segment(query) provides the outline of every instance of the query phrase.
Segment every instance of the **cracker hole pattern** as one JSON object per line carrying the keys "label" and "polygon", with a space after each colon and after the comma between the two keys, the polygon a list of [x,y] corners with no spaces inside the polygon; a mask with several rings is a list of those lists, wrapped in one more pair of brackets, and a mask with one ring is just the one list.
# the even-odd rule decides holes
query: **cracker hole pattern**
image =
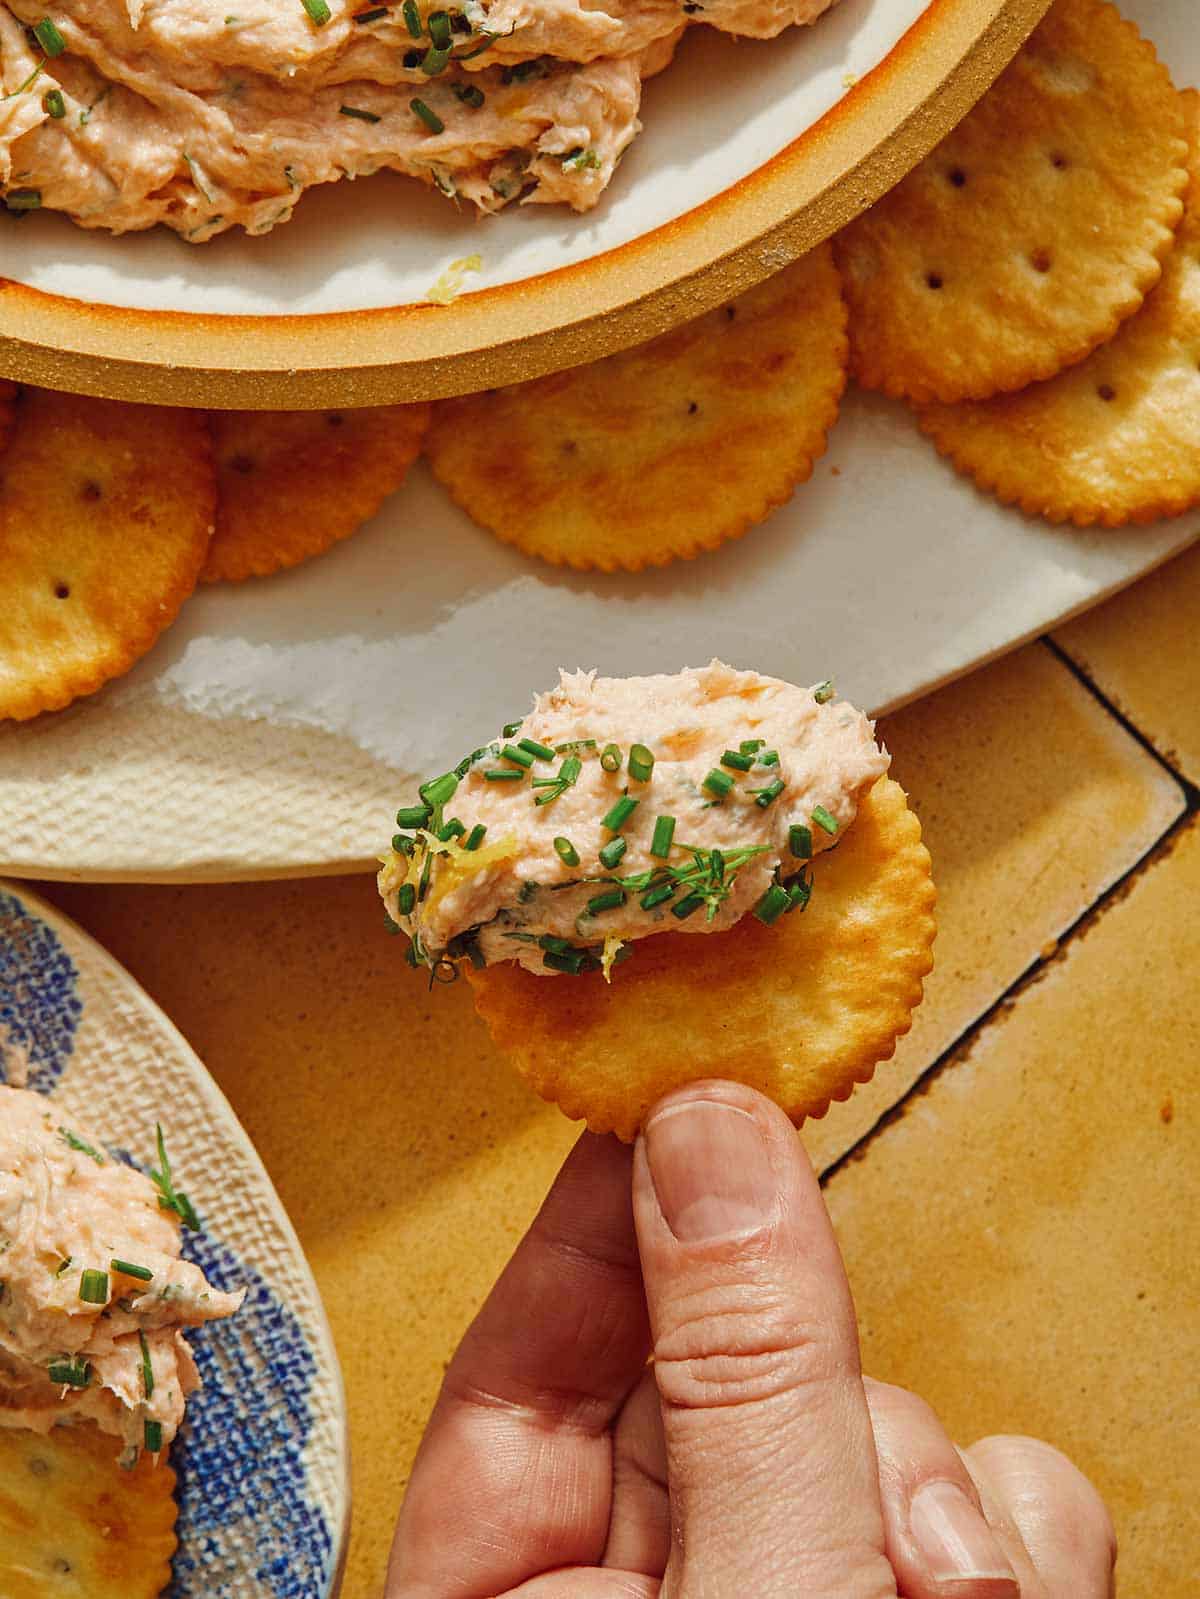
{"label": "cracker hole pattern", "polygon": [[1096,392],[1099,398],[1106,403],[1111,403],[1116,397],[1116,391],[1109,383],[1102,383],[1097,386]]}
{"label": "cracker hole pattern", "polygon": [[943,288],[944,280],[940,273],[931,271],[926,274],[925,281],[928,288],[934,291],[939,291]]}

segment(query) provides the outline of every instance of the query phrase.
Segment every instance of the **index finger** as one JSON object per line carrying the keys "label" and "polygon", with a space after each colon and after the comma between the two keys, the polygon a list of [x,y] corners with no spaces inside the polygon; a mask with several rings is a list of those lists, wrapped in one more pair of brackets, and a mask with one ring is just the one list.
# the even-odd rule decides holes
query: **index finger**
{"label": "index finger", "polygon": [[611,1421],[645,1366],[649,1337],[630,1199],[631,1151],[613,1139],[584,1134],[569,1156],[539,1214],[469,1330],[449,1367],[416,1463],[398,1526],[389,1575],[389,1592],[410,1599],[482,1599],[557,1566],[599,1562],[607,1535],[611,1484]]}

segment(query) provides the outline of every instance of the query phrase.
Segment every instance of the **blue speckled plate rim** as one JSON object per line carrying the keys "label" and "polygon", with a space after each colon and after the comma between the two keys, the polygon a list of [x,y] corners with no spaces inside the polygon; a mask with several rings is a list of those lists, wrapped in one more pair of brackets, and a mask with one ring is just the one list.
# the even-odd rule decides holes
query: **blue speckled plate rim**
{"label": "blue speckled plate rim", "polygon": [[49,926],[56,935],[87,950],[94,970],[79,969],[79,977],[84,996],[97,975],[121,989],[152,1018],[167,1043],[187,1062],[200,1095],[212,1105],[216,1121],[223,1125],[227,1138],[240,1144],[243,1157],[258,1170],[263,1186],[262,1197],[274,1207],[274,1221],[293,1251],[311,1287],[310,1310],[324,1365],[332,1376],[337,1407],[338,1428],[337,1447],[342,1466],[342,1516],[330,1530],[334,1549],[327,1599],[337,1599],[342,1587],[347,1559],[352,1508],[351,1460],[344,1380],[331,1329],[318,1286],[295,1228],[255,1147],[227,1099],[190,1044],[168,1016],[112,954],[76,922],[19,881],[0,877],[0,893],[7,893]]}

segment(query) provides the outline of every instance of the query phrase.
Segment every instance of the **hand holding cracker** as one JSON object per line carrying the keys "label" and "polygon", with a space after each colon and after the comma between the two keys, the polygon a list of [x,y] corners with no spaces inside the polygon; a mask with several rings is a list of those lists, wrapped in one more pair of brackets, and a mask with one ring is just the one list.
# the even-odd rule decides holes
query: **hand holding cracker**
{"label": "hand holding cracker", "polygon": [[1094,1488],[1061,1454],[1028,1438],[986,1438],[960,1455],[932,1411],[912,1393],[862,1378],[855,1316],[845,1272],[814,1173],[783,1113],[745,1087],[709,1080],[656,1105],[635,1151],[585,1134],[450,1365],[415,1467],[394,1542],[387,1596],[486,1594],[515,1599],[681,1599],[699,1593],[793,1599],[800,1595],[906,1595],[910,1599],[1107,1599],[1114,1555],[1111,1522]]}

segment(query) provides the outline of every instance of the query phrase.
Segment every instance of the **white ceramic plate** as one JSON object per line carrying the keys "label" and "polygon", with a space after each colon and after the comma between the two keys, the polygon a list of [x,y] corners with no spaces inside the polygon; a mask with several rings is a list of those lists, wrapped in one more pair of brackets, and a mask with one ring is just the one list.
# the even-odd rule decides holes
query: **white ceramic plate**
{"label": "white ceramic plate", "polygon": [[[22,876],[163,879],[260,877],[361,868],[387,840],[389,810],[417,775],[442,770],[527,707],[532,691],[553,682],[557,666],[595,666],[607,672],[673,671],[715,655],[804,683],[834,674],[843,693],[874,712],[895,707],[1097,601],[1187,546],[1200,532],[1200,512],[1156,526],[1115,531],[1056,529],[1000,507],[941,462],[902,406],[852,393],[812,481],[789,504],[735,546],[640,577],[567,574],[522,557],[467,521],[420,466],[371,526],[313,564],[269,580],[199,591],[152,654],[125,678],[66,712],[22,726],[0,725],[0,866]],[[1180,85],[1200,81],[1200,37],[1191,0],[1131,0],[1126,9],[1156,42]]]}
{"label": "white ceramic plate", "polygon": [[[843,0],[812,27],[790,29],[773,42],[753,42],[692,27],[671,67],[646,85],[643,127],[598,207],[580,217],[559,206],[516,206],[483,220],[419,184],[387,173],[305,194],[291,223],[258,240],[232,234],[191,247],[164,229],[114,238],[46,212],[4,230],[5,293],[0,299],[0,371],[28,382],[168,403],[275,406],[372,403],[382,399],[461,391],[593,357],[717,304],[796,256],[896,181],[969,106],[1010,58],[1049,0]],[[454,307],[437,309],[421,302],[450,261],[476,254],[483,266]]]}
{"label": "white ceramic plate", "polygon": [[222,1290],[246,1285],[248,1297],[236,1316],[188,1334],[205,1387],[192,1399],[170,1459],[178,1477],[179,1517],[171,1599],[331,1599],[338,1586],[349,1516],[349,1459],[341,1376],[320,1298],[298,1240],[262,1164],[223,1096],[180,1034],[119,965],[73,924],[24,889],[0,881],[0,1083],[17,1055],[28,1065],[28,1086],[95,1129],[107,1145],[146,1168],[154,1162],[154,1124],[161,1121],[167,1136],[174,1170],[201,1215],[203,1231],[185,1235],[184,1250]]}

